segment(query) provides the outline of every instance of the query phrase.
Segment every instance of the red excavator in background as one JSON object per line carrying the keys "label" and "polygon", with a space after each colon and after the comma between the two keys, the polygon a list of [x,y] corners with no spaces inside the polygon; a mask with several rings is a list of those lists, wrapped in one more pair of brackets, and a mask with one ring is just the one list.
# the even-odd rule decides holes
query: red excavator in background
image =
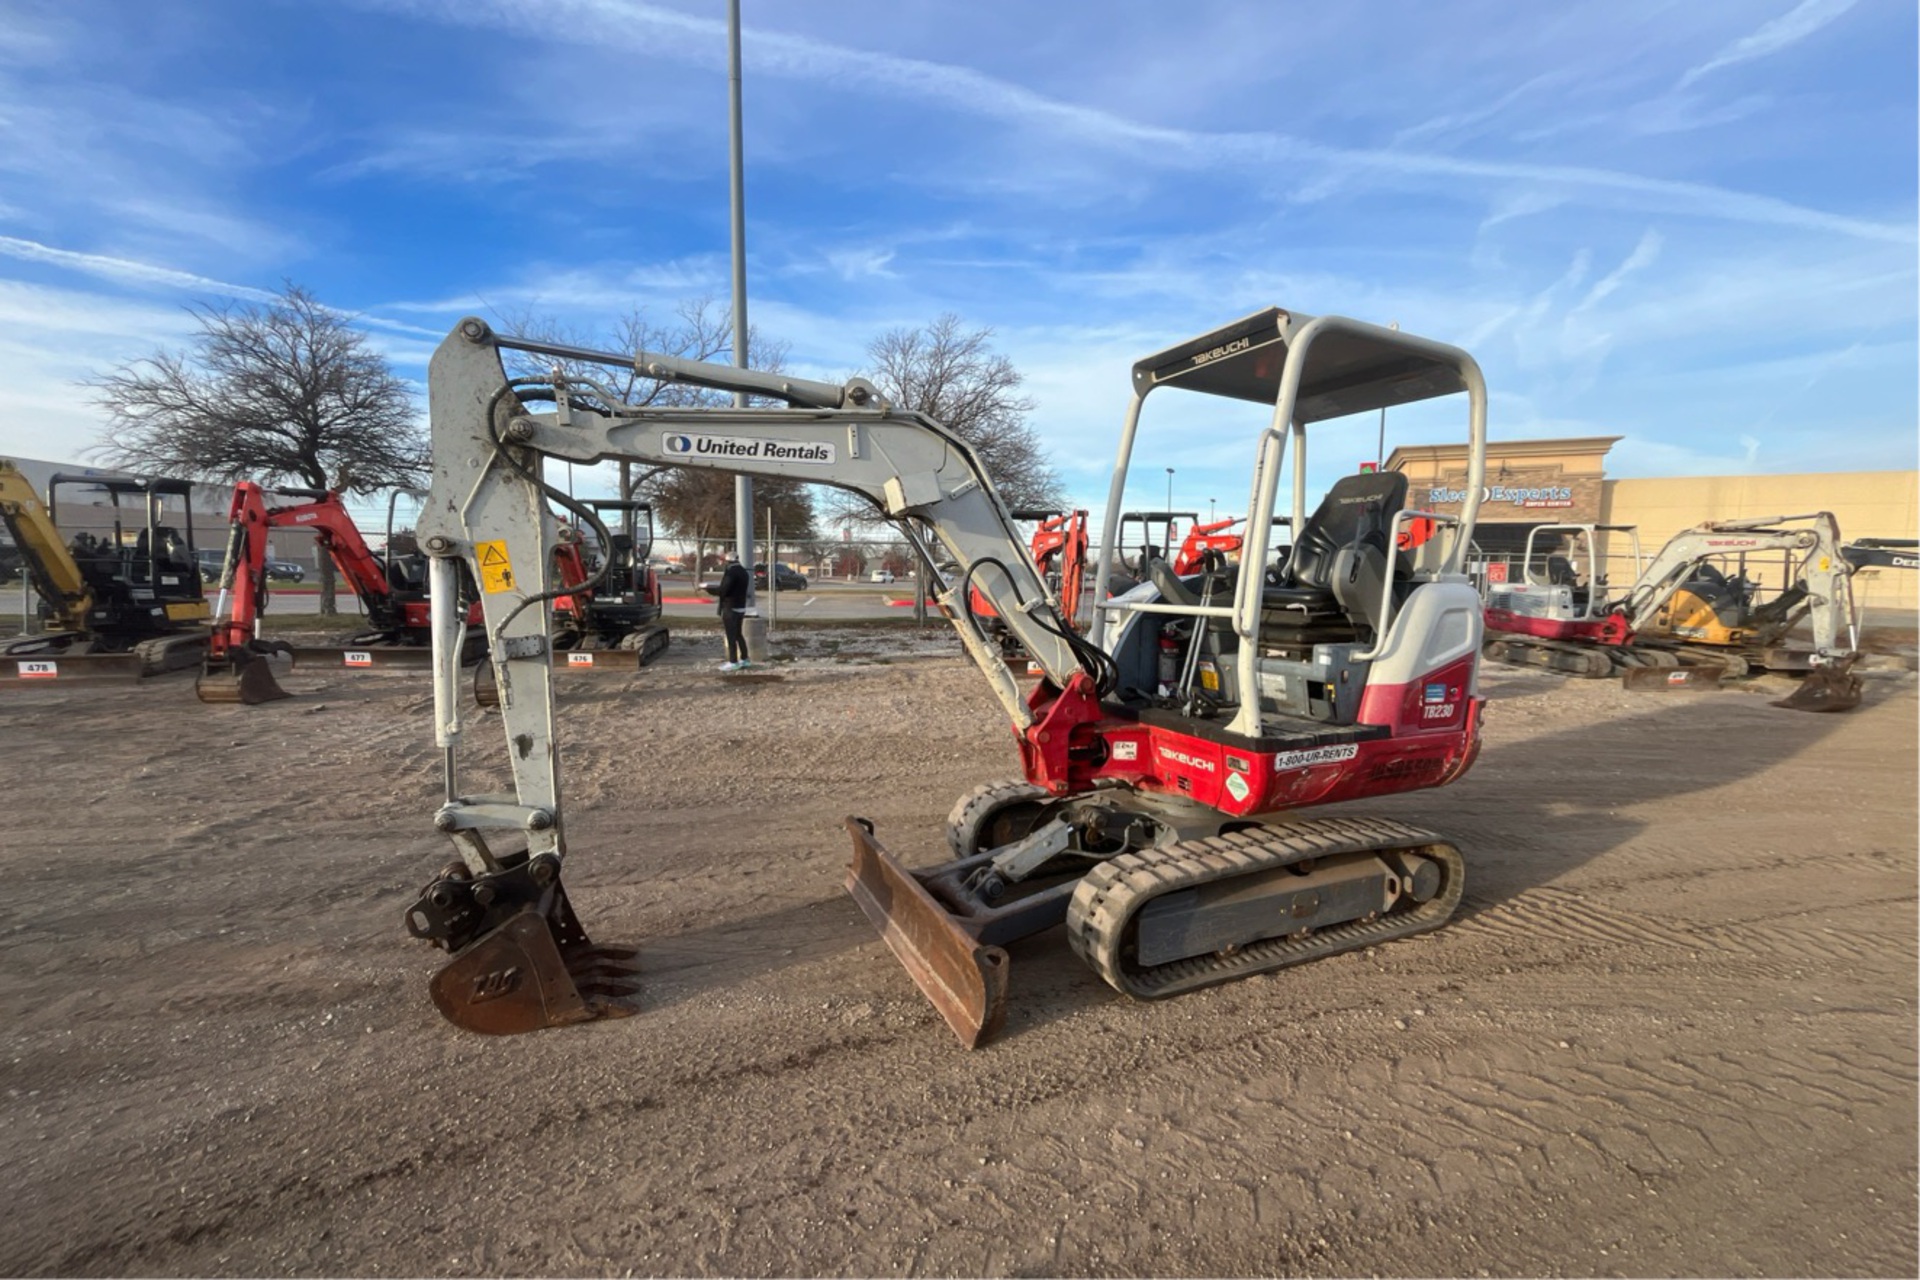
{"label": "red excavator in background", "polygon": [[[249,480],[236,484],[230,505],[227,549],[220,577],[212,639],[196,690],[202,702],[255,704],[288,696],[273,676],[266,659],[277,652],[291,658],[293,665],[312,664],[360,669],[384,666],[424,667],[430,664],[430,609],[427,593],[426,557],[410,544],[410,536],[392,529],[393,501],[389,505],[388,547],[382,552],[372,551],[337,492],[300,488],[265,488]],[[272,528],[308,528],[360,601],[370,626],[339,647],[300,647],[262,639],[258,633],[269,595],[267,537]],[[478,603],[469,603],[465,661],[476,662],[485,650]],[[293,499],[289,504],[269,505],[270,499]]]}
{"label": "red excavator in background", "polygon": [[[1070,628],[1082,629],[1078,619],[1088,561],[1087,511],[1048,509],[1016,509],[1008,512],[1015,521],[1036,522],[1029,540],[1029,554],[1039,575],[1058,599],[1060,615]],[[969,610],[988,638],[998,645],[1005,661],[1017,670],[1024,669],[1034,676],[1041,673],[1029,665],[1023,645],[977,586],[969,594]]]}
{"label": "red excavator in background", "polygon": [[[645,501],[610,499],[582,500],[599,524],[581,520],[583,527],[561,523],[554,558],[557,581],[567,592],[554,600],[554,647],[571,655],[614,652],[635,655],[634,661],[620,664],[622,670],[645,665],[669,646],[669,631],[659,623],[663,610],[662,588],[648,561],[653,543],[652,506]],[[569,666],[599,665],[570,658]]]}

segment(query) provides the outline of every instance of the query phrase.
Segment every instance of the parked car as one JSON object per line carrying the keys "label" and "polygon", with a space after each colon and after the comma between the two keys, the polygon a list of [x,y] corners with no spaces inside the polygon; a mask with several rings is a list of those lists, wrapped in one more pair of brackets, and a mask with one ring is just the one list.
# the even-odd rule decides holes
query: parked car
{"label": "parked car", "polygon": [[[267,577],[272,581],[300,582],[304,580],[304,567],[297,563],[271,559],[266,562]],[[198,549],[195,553],[203,578],[210,582],[218,577],[223,567],[225,553],[223,549]]]}
{"label": "parked car", "polygon": [[[808,586],[808,579],[784,563],[776,564],[777,590],[782,592],[805,591]],[[754,583],[756,589],[765,589],[767,585],[766,564],[755,564]],[[717,579],[701,583],[701,590],[709,596],[718,597],[719,584]]]}
{"label": "parked car", "polygon": [[877,584],[891,584],[895,582],[895,574],[890,570],[882,568],[873,570],[870,575],[870,582]]}

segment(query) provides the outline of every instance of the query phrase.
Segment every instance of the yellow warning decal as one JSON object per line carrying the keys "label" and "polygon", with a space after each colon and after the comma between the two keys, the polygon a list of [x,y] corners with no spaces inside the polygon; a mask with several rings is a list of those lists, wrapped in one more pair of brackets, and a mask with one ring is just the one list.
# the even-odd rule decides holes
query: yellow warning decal
{"label": "yellow warning decal", "polygon": [[487,541],[476,543],[476,551],[482,587],[486,593],[498,593],[513,590],[515,585],[513,572],[505,541]]}

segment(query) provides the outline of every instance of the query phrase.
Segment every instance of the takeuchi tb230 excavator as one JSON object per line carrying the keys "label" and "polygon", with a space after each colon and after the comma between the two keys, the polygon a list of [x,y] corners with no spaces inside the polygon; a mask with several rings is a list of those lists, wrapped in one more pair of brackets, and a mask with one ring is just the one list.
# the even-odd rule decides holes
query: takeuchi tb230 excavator
{"label": "takeuchi tb230 excavator", "polygon": [[[734,470],[835,485],[866,496],[934,566],[936,596],[1011,720],[1024,776],[976,789],[953,807],[944,862],[911,869],[888,855],[865,820],[848,819],[854,858],[846,887],[965,1045],[989,1038],[1005,1016],[1009,942],[1064,924],[1076,953],[1118,991],[1153,999],[1437,928],[1461,901],[1463,856],[1438,833],[1378,817],[1293,817],[1302,807],[1441,786],[1467,771],[1479,746],[1481,602],[1463,568],[1477,503],[1452,516],[1406,511],[1404,474],[1348,476],[1309,512],[1304,468],[1307,431],[1320,421],[1464,392],[1472,495],[1484,481],[1486,393],[1478,366],[1457,347],[1354,320],[1270,308],[1141,360],[1113,474],[1095,581],[1106,582],[1142,405],[1163,387],[1264,404],[1272,417],[1254,441],[1243,565],[1182,578],[1158,560],[1138,588],[1097,604],[1088,636],[1069,628],[974,451],[936,420],[892,407],[863,379],[831,384],[641,353],[609,354],[498,334],[479,318],[461,321],[430,362],[433,481],[420,528],[433,573],[436,741],[446,754],[446,795],[434,818],[458,853],[405,914],[409,932],[451,953],[429,987],[445,1017],[475,1032],[517,1032],[632,1011],[642,979],[631,952],[593,946],[561,885],[566,845],[549,620],[555,507],[577,505],[542,475],[548,462],[621,460]],[[474,794],[462,788],[457,748],[469,725],[458,691],[456,582],[463,564],[478,577],[512,791]],[[772,399],[781,407],[656,407],[624,403],[609,386],[579,375],[509,380],[504,350]],[[965,602],[976,584],[1046,675],[1025,691],[971,620]],[[1274,582],[1262,572],[1285,462],[1291,460],[1294,550]],[[1440,534],[1403,553],[1396,537],[1414,518],[1437,522]],[[1162,693],[1160,639],[1178,637],[1181,670]]]}
{"label": "takeuchi tb230 excavator", "polygon": [[[19,680],[36,682],[95,677],[144,677],[199,664],[208,644],[208,608],[192,541],[191,486],[184,480],[55,475],[49,481],[47,503],[43,505],[28,479],[10,462],[0,461],[0,514],[21,555],[49,630],[7,643],[3,658]],[[103,495],[112,514],[110,532],[78,531],[70,542],[62,538],[51,514],[62,490]]]}

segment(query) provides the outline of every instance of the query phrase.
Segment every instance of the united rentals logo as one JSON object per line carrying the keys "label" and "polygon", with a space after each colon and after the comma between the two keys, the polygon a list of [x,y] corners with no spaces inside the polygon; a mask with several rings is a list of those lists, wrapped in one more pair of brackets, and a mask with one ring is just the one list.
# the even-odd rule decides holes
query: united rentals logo
{"label": "united rentals logo", "polygon": [[670,455],[730,461],[755,461],[829,465],[836,463],[836,446],[826,442],[786,442],[767,439],[702,435],[668,434],[663,437],[663,449]]}

